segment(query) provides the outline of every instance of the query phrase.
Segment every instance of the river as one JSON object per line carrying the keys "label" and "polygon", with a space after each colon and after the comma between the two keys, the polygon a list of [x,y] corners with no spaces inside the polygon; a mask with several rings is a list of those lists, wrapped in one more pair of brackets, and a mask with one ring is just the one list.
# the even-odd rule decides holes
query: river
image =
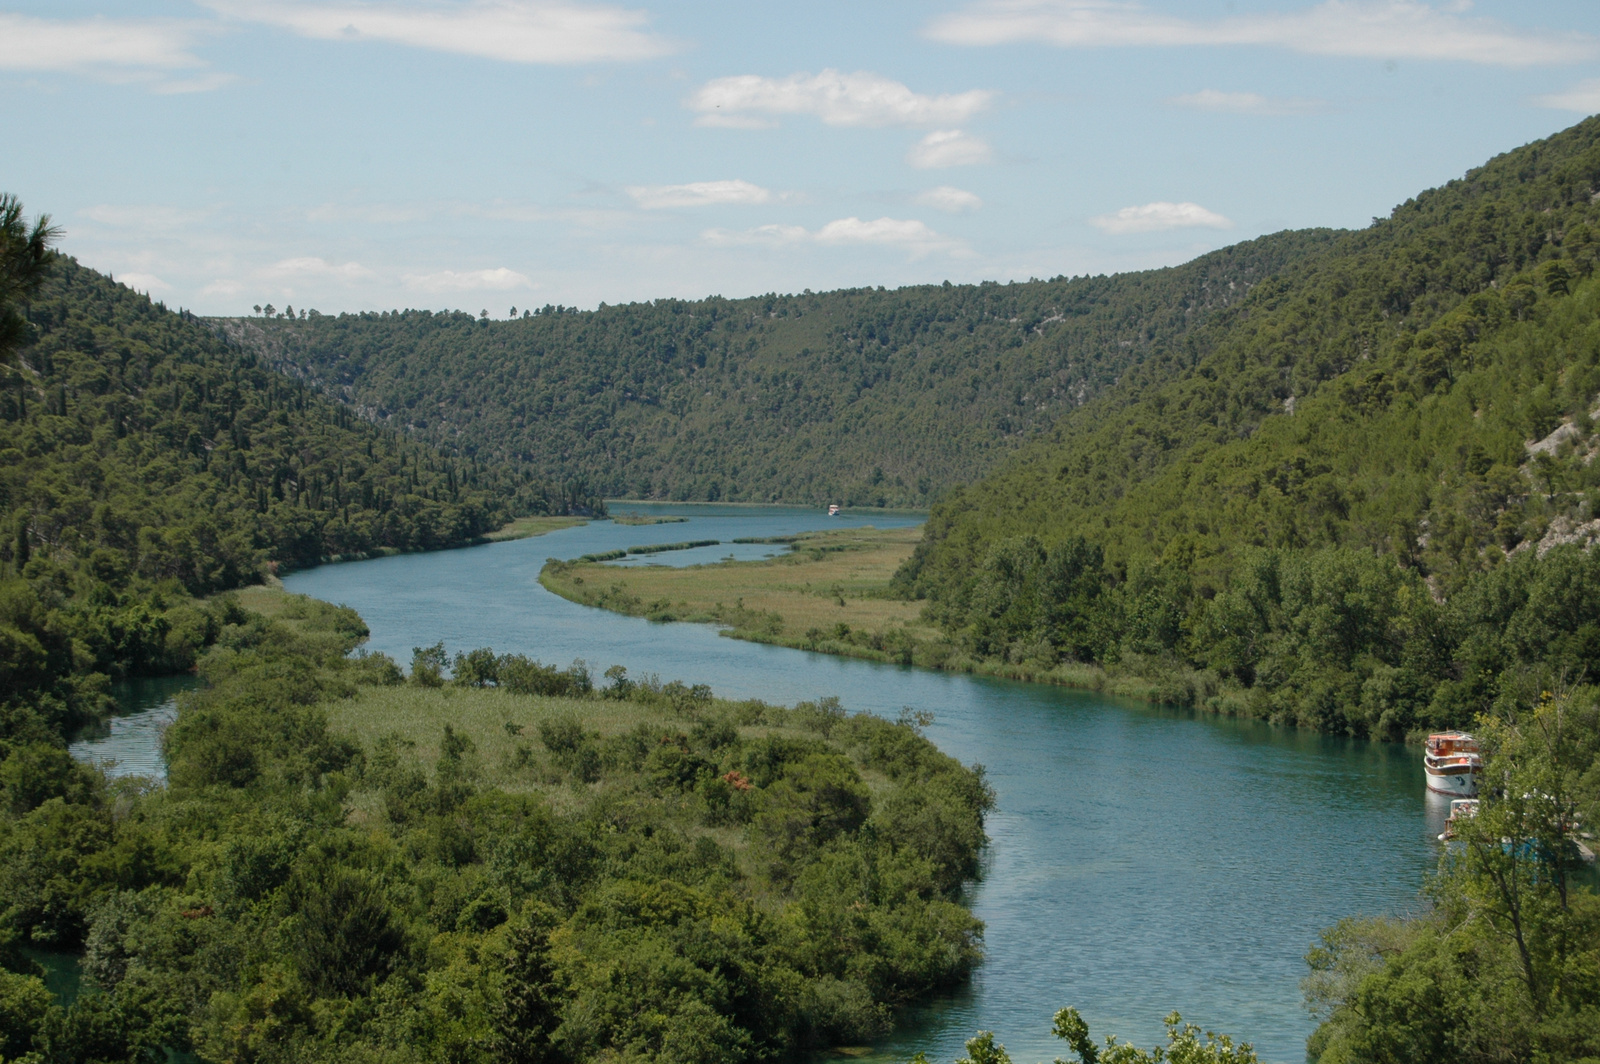
{"label": "river", "polygon": [[[636,527],[599,522],[516,542],[322,567],[289,575],[288,589],[356,607],[373,630],[369,646],[407,664],[413,647],[444,640],[451,651],[489,645],[562,665],[582,657],[597,675],[613,663],[669,679],[709,683],[719,694],[786,703],[835,694],[851,709],[895,717],[905,705],[934,713],[929,736],[963,762],[984,764],[998,795],[984,877],[967,899],[986,924],[986,960],[965,990],[914,1010],[872,1056],[903,1061],[919,1048],[935,1061],[953,1061],[976,1029],[992,1029],[1020,1064],[1066,1054],[1048,1032],[1054,1010],[1072,1004],[1084,1013],[1097,1040],[1109,1032],[1147,1044],[1161,1040],[1160,1018],[1176,1009],[1192,1022],[1254,1042],[1263,1062],[1298,1064],[1313,1024],[1300,1002],[1303,955],[1321,930],[1347,915],[1414,912],[1446,810],[1424,791],[1418,754],[1401,746],[1315,735],[1062,689],[859,661],[726,639],[708,625],[656,624],[571,604],[537,585],[543,561],[652,543],[718,538],[723,545],[647,556],[646,563],[687,565],[728,556],[759,557],[783,548],[728,541],[844,526],[914,524],[919,517],[869,512],[830,519],[815,511],[781,508],[625,506],[632,511],[690,516],[688,522]],[[149,682],[118,691],[129,713],[73,748],[80,757],[116,760],[116,772],[162,775],[158,738],[177,685]]]}
{"label": "river", "polygon": [[920,1048],[934,1061],[953,1061],[975,1029],[992,1029],[1020,1064],[1066,1053],[1048,1033],[1054,1010],[1072,1004],[1084,1013],[1097,1040],[1108,1032],[1154,1044],[1167,1012],[1253,1042],[1264,1062],[1300,1063],[1312,1024],[1300,1001],[1303,957],[1320,931],[1346,915],[1415,912],[1445,811],[1425,795],[1419,755],[1403,746],[1320,736],[1074,691],[846,659],[725,639],[712,626],[650,623],[572,604],[541,589],[536,580],[544,560],[663,542],[719,538],[723,546],[648,556],[656,564],[692,564],[726,556],[759,557],[780,548],[727,541],[841,526],[913,524],[918,517],[863,512],[833,519],[807,509],[627,505],[626,510],[690,516],[689,522],[633,527],[604,522],[504,544],[322,567],[288,576],[288,589],[355,607],[373,629],[370,646],[408,663],[412,647],[443,639],[451,651],[486,645],[562,665],[582,657],[595,672],[623,663],[633,674],[708,683],[720,694],[785,703],[837,694],[850,709],[894,716],[906,705],[935,714],[929,737],[964,762],[985,764],[998,796],[986,873],[968,899],[987,926],[985,961],[966,990],[916,1011],[877,1048],[884,1059],[904,1059]]}

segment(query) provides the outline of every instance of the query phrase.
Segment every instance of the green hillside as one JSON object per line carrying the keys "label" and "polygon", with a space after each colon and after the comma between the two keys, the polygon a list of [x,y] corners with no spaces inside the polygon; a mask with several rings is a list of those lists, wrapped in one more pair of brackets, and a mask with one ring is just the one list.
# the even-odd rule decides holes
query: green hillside
{"label": "green hillside", "polygon": [[868,289],[748,299],[664,300],[582,312],[551,306],[509,322],[426,312],[255,317],[218,322],[228,336],[370,417],[440,447],[486,460],[522,459],[617,496],[702,500],[842,502],[853,505],[922,505],[956,483],[973,479],[1142,363],[1168,364],[1193,330],[1288,263],[1319,256],[1334,240],[1330,232],[1283,233],[1202,257],[1184,267],[1127,275],[1019,284]]}
{"label": "green hillside", "polygon": [[[1577,550],[1595,526],[1590,413],[1600,392],[1600,293],[1589,278],[1600,250],[1600,121],[1590,120],[1554,138],[1501,156],[1462,179],[1409,201],[1367,230],[1341,236],[1331,251],[1288,268],[1192,335],[1193,363],[1164,382],[1149,373],[1134,375],[991,477],[953,495],[933,512],[922,547],[899,576],[901,586],[929,599],[929,611],[978,656],[1047,663],[1063,659],[1205,672],[1190,695],[1219,705],[1339,730],[1396,734],[1419,726],[1468,721],[1509,686],[1586,671],[1600,618],[1596,564]],[[1527,446],[1566,424],[1559,438],[1538,449]]]}
{"label": "green hillside", "polygon": [[185,669],[214,634],[216,621],[188,598],[259,581],[270,568],[313,564],[326,556],[390,549],[429,549],[467,542],[524,513],[560,512],[595,502],[533,476],[526,467],[448,457],[360,419],[225,342],[194,316],[170,311],[71,260],[57,257],[23,311],[12,305],[16,349],[0,368],[0,669],[0,741],[22,733],[67,731],[97,711],[104,677]]}

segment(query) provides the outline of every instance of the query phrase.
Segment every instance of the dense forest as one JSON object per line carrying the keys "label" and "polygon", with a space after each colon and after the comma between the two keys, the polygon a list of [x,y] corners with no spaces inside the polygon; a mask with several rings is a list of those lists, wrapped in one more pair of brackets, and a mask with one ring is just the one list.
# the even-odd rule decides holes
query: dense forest
{"label": "dense forest", "polygon": [[[446,455],[358,417],[224,341],[193,316],[168,310],[69,259],[47,253],[26,298],[9,301],[10,346],[0,372],[0,679],[4,692],[0,739],[22,734],[64,734],[99,711],[104,678],[187,669],[216,633],[191,598],[255,582],[273,568],[386,549],[431,549],[468,542],[520,515],[602,507],[574,483],[556,484],[515,463],[485,464]],[[25,240],[15,200],[10,200],[10,244]]]}
{"label": "dense forest", "polygon": [[1326,729],[1396,738],[1422,727],[1468,723],[1502,696],[1584,675],[1600,649],[1600,563],[1583,550],[1599,531],[1591,412],[1600,393],[1600,284],[1591,277],[1600,247],[1600,121],[1592,120],[1400,206],[1390,219],[1340,239],[1342,250],[1274,277],[1191,335],[1186,367],[1136,374],[991,477],[954,494],[933,511],[922,546],[898,578],[903,591],[927,598],[929,612],[973,656],[1042,665],[1073,661],[1185,675],[1196,702]]}
{"label": "dense forest", "polygon": [[[347,654],[367,631],[353,611],[295,598],[272,621],[222,598],[210,605],[220,631],[199,665],[206,687],[186,699],[166,743],[171,775],[165,788],[108,782],[52,743],[7,744],[0,784],[0,1059],[81,1064],[154,1060],[177,1048],[216,1062],[724,1062],[795,1059],[811,1048],[866,1039],[886,1028],[895,1006],[962,978],[981,955],[981,925],[955,899],[976,870],[990,794],[980,775],[941,753],[909,723],[846,715],[832,702],[785,708],[714,700],[704,688],[634,682],[617,670],[599,691],[582,669],[557,670],[485,650],[459,656],[453,681],[444,681],[424,648],[406,686],[391,659]],[[409,737],[388,733],[367,744],[329,727],[337,702],[391,699],[421,688],[442,697],[430,730],[438,755],[424,762]],[[86,991],[65,1009],[47,993],[23,947],[81,951]],[[510,757],[493,758],[439,717],[471,700],[518,738]]]}
{"label": "dense forest", "polygon": [[959,482],[971,480],[1147,360],[1163,362],[1194,328],[1242,298],[1254,284],[1293,261],[1320,256],[1334,239],[1330,232],[1283,233],[1216,252],[1175,269],[1020,284],[869,289],[748,299],[664,300],[583,311],[549,306],[509,321],[428,311],[327,315],[291,309],[215,323],[224,334],[369,418],[448,451],[492,463],[516,458],[588,484],[609,497],[920,506]]}

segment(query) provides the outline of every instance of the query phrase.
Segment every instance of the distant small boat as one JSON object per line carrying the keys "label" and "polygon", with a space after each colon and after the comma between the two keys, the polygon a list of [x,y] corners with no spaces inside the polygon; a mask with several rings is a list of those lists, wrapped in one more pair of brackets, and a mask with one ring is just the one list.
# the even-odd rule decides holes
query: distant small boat
{"label": "distant small boat", "polygon": [[1437,837],[1442,841],[1452,841],[1458,833],[1458,825],[1463,821],[1476,816],[1479,810],[1480,800],[1475,798],[1453,799],[1450,804],[1450,812],[1445,825],[1445,831]]}
{"label": "distant small boat", "polygon": [[1482,771],[1482,760],[1477,741],[1469,733],[1453,731],[1429,735],[1426,744],[1424,764],[1426,783],[1429,790],[1455,797],[1471,797],[1477,794],[1479,777]]}
{"label": "distant small boat", "polygon": [[841,506],[837,504],[830,504],[828,508],[828,516],[832,517],[841,515]]}

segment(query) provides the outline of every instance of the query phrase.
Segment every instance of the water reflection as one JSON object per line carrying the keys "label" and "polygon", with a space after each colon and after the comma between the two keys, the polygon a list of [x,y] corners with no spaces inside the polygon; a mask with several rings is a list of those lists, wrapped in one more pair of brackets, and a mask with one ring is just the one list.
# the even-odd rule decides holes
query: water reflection
{"label": "water reflection", "polygon": [[162,733],[177,717],[176,697],[180,692],[194,687],[198,681],[193,675],[182,675],[174,677],[138,678],[113,685],[112,694],[118,706],[117,713],[107,721],[83,730],[69,747],[70,754],[78,760],[99,765],[112,777],[139,776],[165,781],[166,767],[162,752]]}

